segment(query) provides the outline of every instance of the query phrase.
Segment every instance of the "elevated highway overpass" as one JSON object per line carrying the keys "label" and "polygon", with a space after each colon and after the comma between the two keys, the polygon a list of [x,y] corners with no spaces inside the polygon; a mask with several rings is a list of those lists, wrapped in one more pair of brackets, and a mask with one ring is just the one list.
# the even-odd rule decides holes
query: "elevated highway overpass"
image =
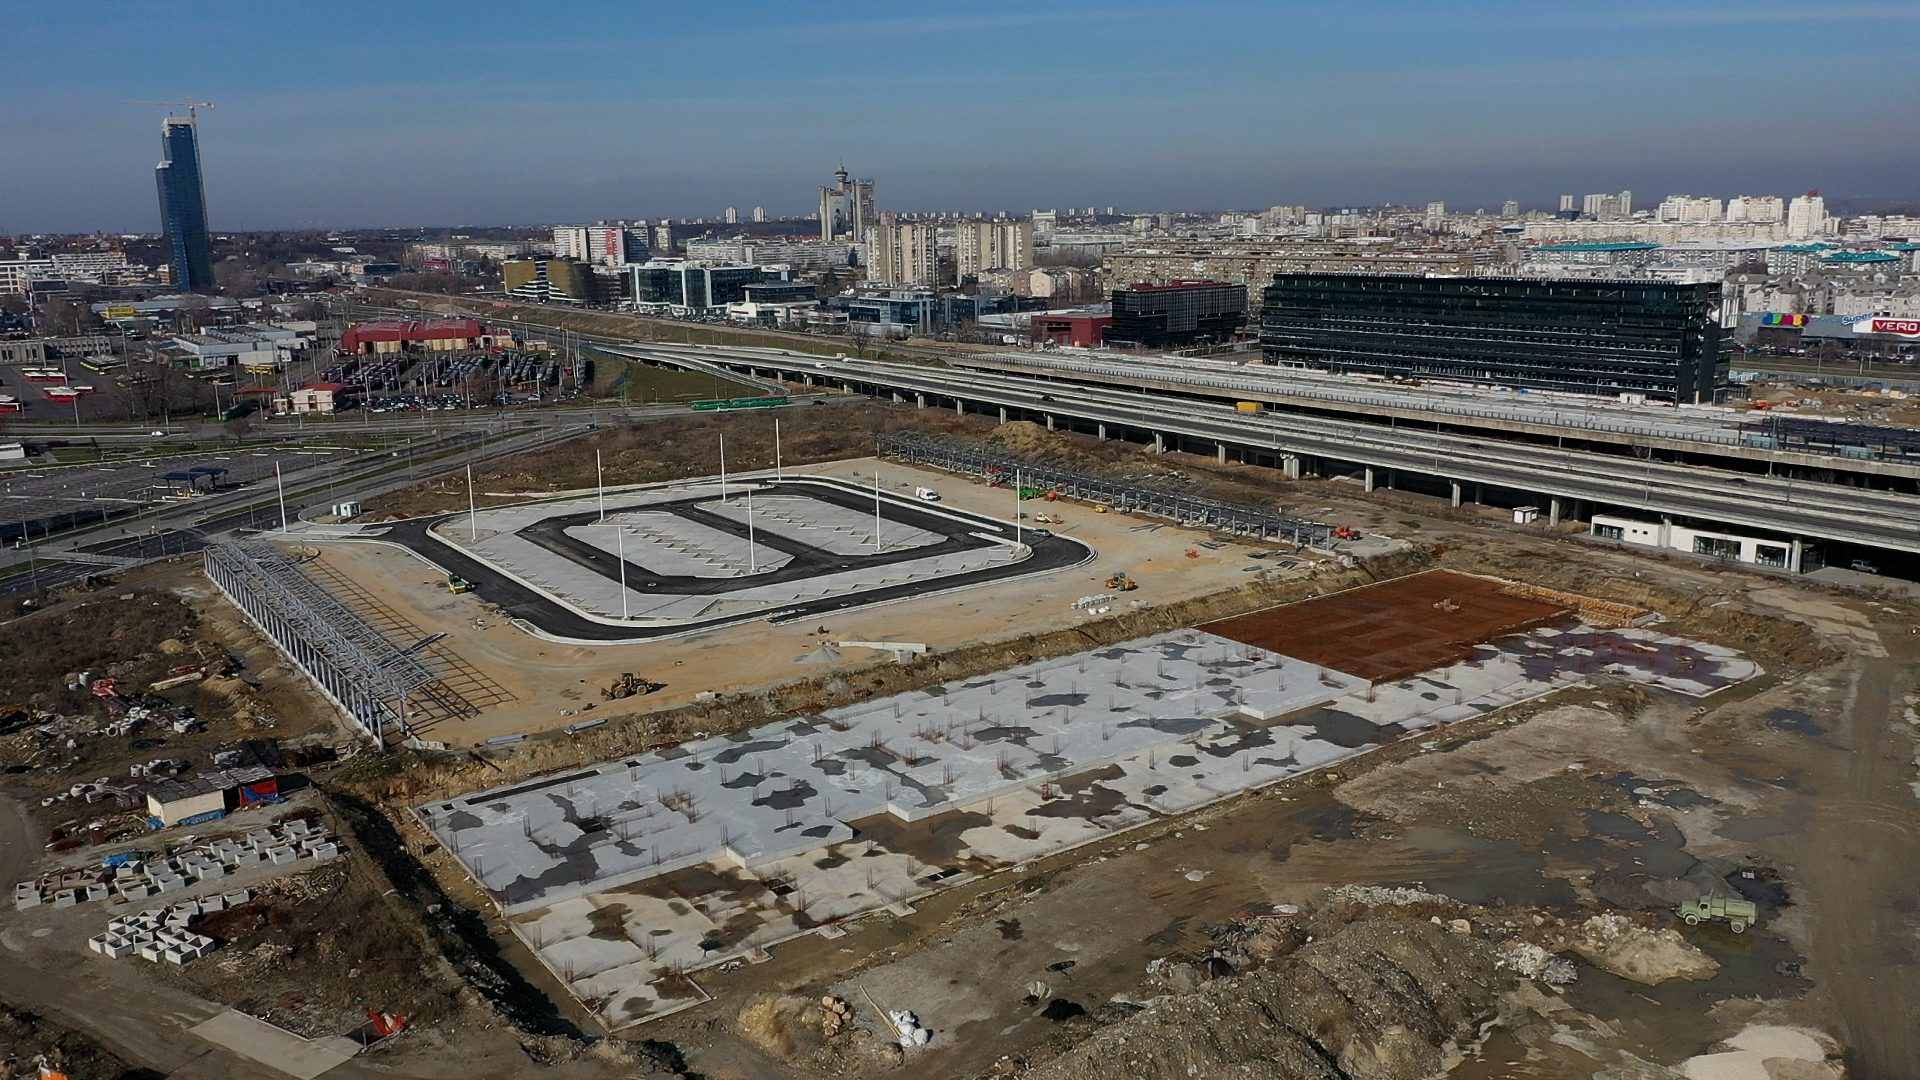
{"label": "elevated highway overpass", "polygon": [[754,377],[820,385],[934,407],[1036,420],[1089,433],[1282,468],[1289,475],[1357,475],[1366,486],[1436,487],[1458,504],[1471,495],[1502,494],[1546,506],[1550,520],[1612,509],[1645,519],[1678,518],[1777,536],[1792,545],[1796,561],[1804,541],[1832,542],[1920,555],[1920,498],[1911,464],[1891,461],[1872,474],[1854,468],[1873,463],[1687,438],[1684,450],[1666,449],[1655,436],[1632,439],[1605,453],[1586,446],[1581,426],[1545,427],[1546,438],[1526,443],[1432,425],[1413,427],[1298,412],[1244,412],[1218,399],[1184,396],[1114,378],[1108,385],[1043,378],[1024,373],[884,363],[767,350],[634,344],[602,346],[616,354],[678,366],[712,366]]}

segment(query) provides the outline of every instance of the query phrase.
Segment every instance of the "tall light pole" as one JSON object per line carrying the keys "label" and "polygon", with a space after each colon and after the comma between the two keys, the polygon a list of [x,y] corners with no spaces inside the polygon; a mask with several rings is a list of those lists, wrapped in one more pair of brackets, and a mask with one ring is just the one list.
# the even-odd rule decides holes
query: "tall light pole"
{"label": "tall light pole", "polygon": [[881,480],[879,470],[876,466],[874,491],[875,499],[875,530],[874,541],[877,555],[883,548],[881,534],[882,521],[881,516]]}
{"label": "tall light pole", "polygon": [[752,487],[750,483],[746,488],[745,498],[746,518],[749,546],[749,575],[757,574],[757,559],[751,501]]}
{"label": "tall light pole", "polygon": [[1014,471],[1014,481],[1013,488],[1015,496],[1015,504],[1013,518],[1015,529],[1016,548],[1021,545],[1020,476],[1017,466]]}
{"label": "tall light pole", "polygon": [[781,460],[781,447],[780,424],[779,417],[775,416],[773,421],[774,427],[774,433],[776,464],[776,480],[783,479]]}
{"label": "tall light pole", "polygon": [[276,460],[275,469],[276,485],[278,496],[281,526],[283,533],[287,530],[288,524],[284,496],[284,487],[281,472],[281,464]]}
{"label": "tall light pole", "polygon": [[598,508],[599,522],[604,524],[606,517],[604,475],[602,463],[602,452],[599,448],[595,450],[596,461],[596,472],[598,491]]}
{"label": "tall light pole", "polygon": [[622,617],[623,621],[630,619],[629,598],[626,582],[626,565],[624,561],[624,546],[623,535],[624,527],[616,522],[614,526],[616,533],[616,550],[622,605]]}
{"label": "tall light pole", "polygon": [[476,506],[473,483],[471,462],[466,467],[466,473],[469,503],[470,542],[477,542],[477,523]]}
{"label": "tall light pole", "polygon": [[719,445],[719,456],[721,501],[724,505],[727,500],[726,475],[726,469],[724,449],[724,433],[718,435]]}

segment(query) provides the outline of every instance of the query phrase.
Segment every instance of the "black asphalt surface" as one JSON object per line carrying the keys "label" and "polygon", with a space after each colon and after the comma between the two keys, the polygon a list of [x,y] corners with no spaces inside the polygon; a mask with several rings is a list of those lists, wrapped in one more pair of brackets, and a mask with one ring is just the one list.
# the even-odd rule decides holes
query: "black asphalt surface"
{"label": "black asphalt surface", "polygon": [[[656,627],[610,625],[587,619],[454,547],[428,537],[428,530],[441,521],[459,519],[465,512],[394,523],[381,539],[403,545],[450,573],[473,584],[478,595],[547,634],[562,638],[592,641],[650,640],[763,619],[778,623],[817,618],[827,614],[915,596],[1074,566],[1094,556],[1092,550],[1080,541],[1052,534],[1033,542],[1034,530],[1022,530],[1033,554],[1018,563],[799,603],[767,613]],[[806,571],[777,577],[788,569],[755,577],[750,580],[664,577],[628,562],[628,587],[647,580],[677,586],[664,590],[687,595],[709,594],[862,566],[875,566],[987,545],[992,542],[970,534],[980,532],[1011,538],[1011,526],[949,509],[943,512],[966,519],[958,521],[888,501],[883,512],[885,519],[945,535],[942,544],[875,556],[839,556],[798,545],[812,561]],[[582,543],[577,550],[548,547],[614,582],[618,582],[618,559]],[[824,485],[806,485],[806,493],[814,498],[833,491],[836,503],[859,506],[860,496]],[[721,517],[701,516],[701,522],[745,536],[745,528]],[[768,533],[756,529],[756,540],[774,546]],[[551,519],[521,531],[523,535],[562,519]],[[548,535],[564,536],[556,525]],[[570,515],[575,521],[595,515]],[[792,488],[804,482],[787,481]]]}

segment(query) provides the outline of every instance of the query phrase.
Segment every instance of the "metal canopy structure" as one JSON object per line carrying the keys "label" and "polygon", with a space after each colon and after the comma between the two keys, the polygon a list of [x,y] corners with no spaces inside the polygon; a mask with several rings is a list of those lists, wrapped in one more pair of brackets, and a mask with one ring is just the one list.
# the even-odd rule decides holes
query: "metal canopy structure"
{"label": "metal canopy structure", "polygon": [[407,698],[436,680],[411,652],[388,640],[362,617],[339,602],[297,566],[283,551],[264,541],[253,539],[211,546],[204,553],[205,570],[211,580],[325,691],[342,711],[384,748],[387,724],[394,723],[404,735],[410,735]]}
{"label": "metal canopy structure", "polygon": [[1331,527],[1324,523],[1259,507],[1155,488],[1071,471],[947,436],[910,432],[894,432],[877,436],[877,450],[881,454],[950,471],[1012,481],[1017,468],[1020,486],[1047,490],[1084,501],[1105,504],[1118,511],[1168,518],[1185,524],[1264,539],[1286,539],[1298,545],[1326,546],[1331,540]]}

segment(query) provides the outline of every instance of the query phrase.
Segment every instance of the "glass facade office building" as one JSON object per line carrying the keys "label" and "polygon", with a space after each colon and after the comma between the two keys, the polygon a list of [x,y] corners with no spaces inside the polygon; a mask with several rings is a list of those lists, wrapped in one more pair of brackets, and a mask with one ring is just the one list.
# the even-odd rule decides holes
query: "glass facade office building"
{"label": "glass facade office building", "polygon": [[163,120],[163,159],[155,169],[164,237],[168,250],[172,284],[180,290],[190,292],[208,291],[213,288],[206,208],[197,140],[197,126],[194,119],[170,116]]}
{"label": "glass facade office building", "polygon": [[1183,281],[1160,285],[1138,284],[1111,292],[1112,320],[1105,333],[1105,344],[1151,349],[1175,348],[1229,341],[1246,323],[1247,287],[1243,284],[1208,281]]}
{"label": "glass facade office building", "polygon": [[1635,393],[1678,402],[1711,402],[1728,383],[1730,338],[1719,325],[1720,285],[1646,281],[1289,273],[1276,275],[1264,294],[1259,337],[1266,362],[1399,377],[1443,379],[1589,394]]}

